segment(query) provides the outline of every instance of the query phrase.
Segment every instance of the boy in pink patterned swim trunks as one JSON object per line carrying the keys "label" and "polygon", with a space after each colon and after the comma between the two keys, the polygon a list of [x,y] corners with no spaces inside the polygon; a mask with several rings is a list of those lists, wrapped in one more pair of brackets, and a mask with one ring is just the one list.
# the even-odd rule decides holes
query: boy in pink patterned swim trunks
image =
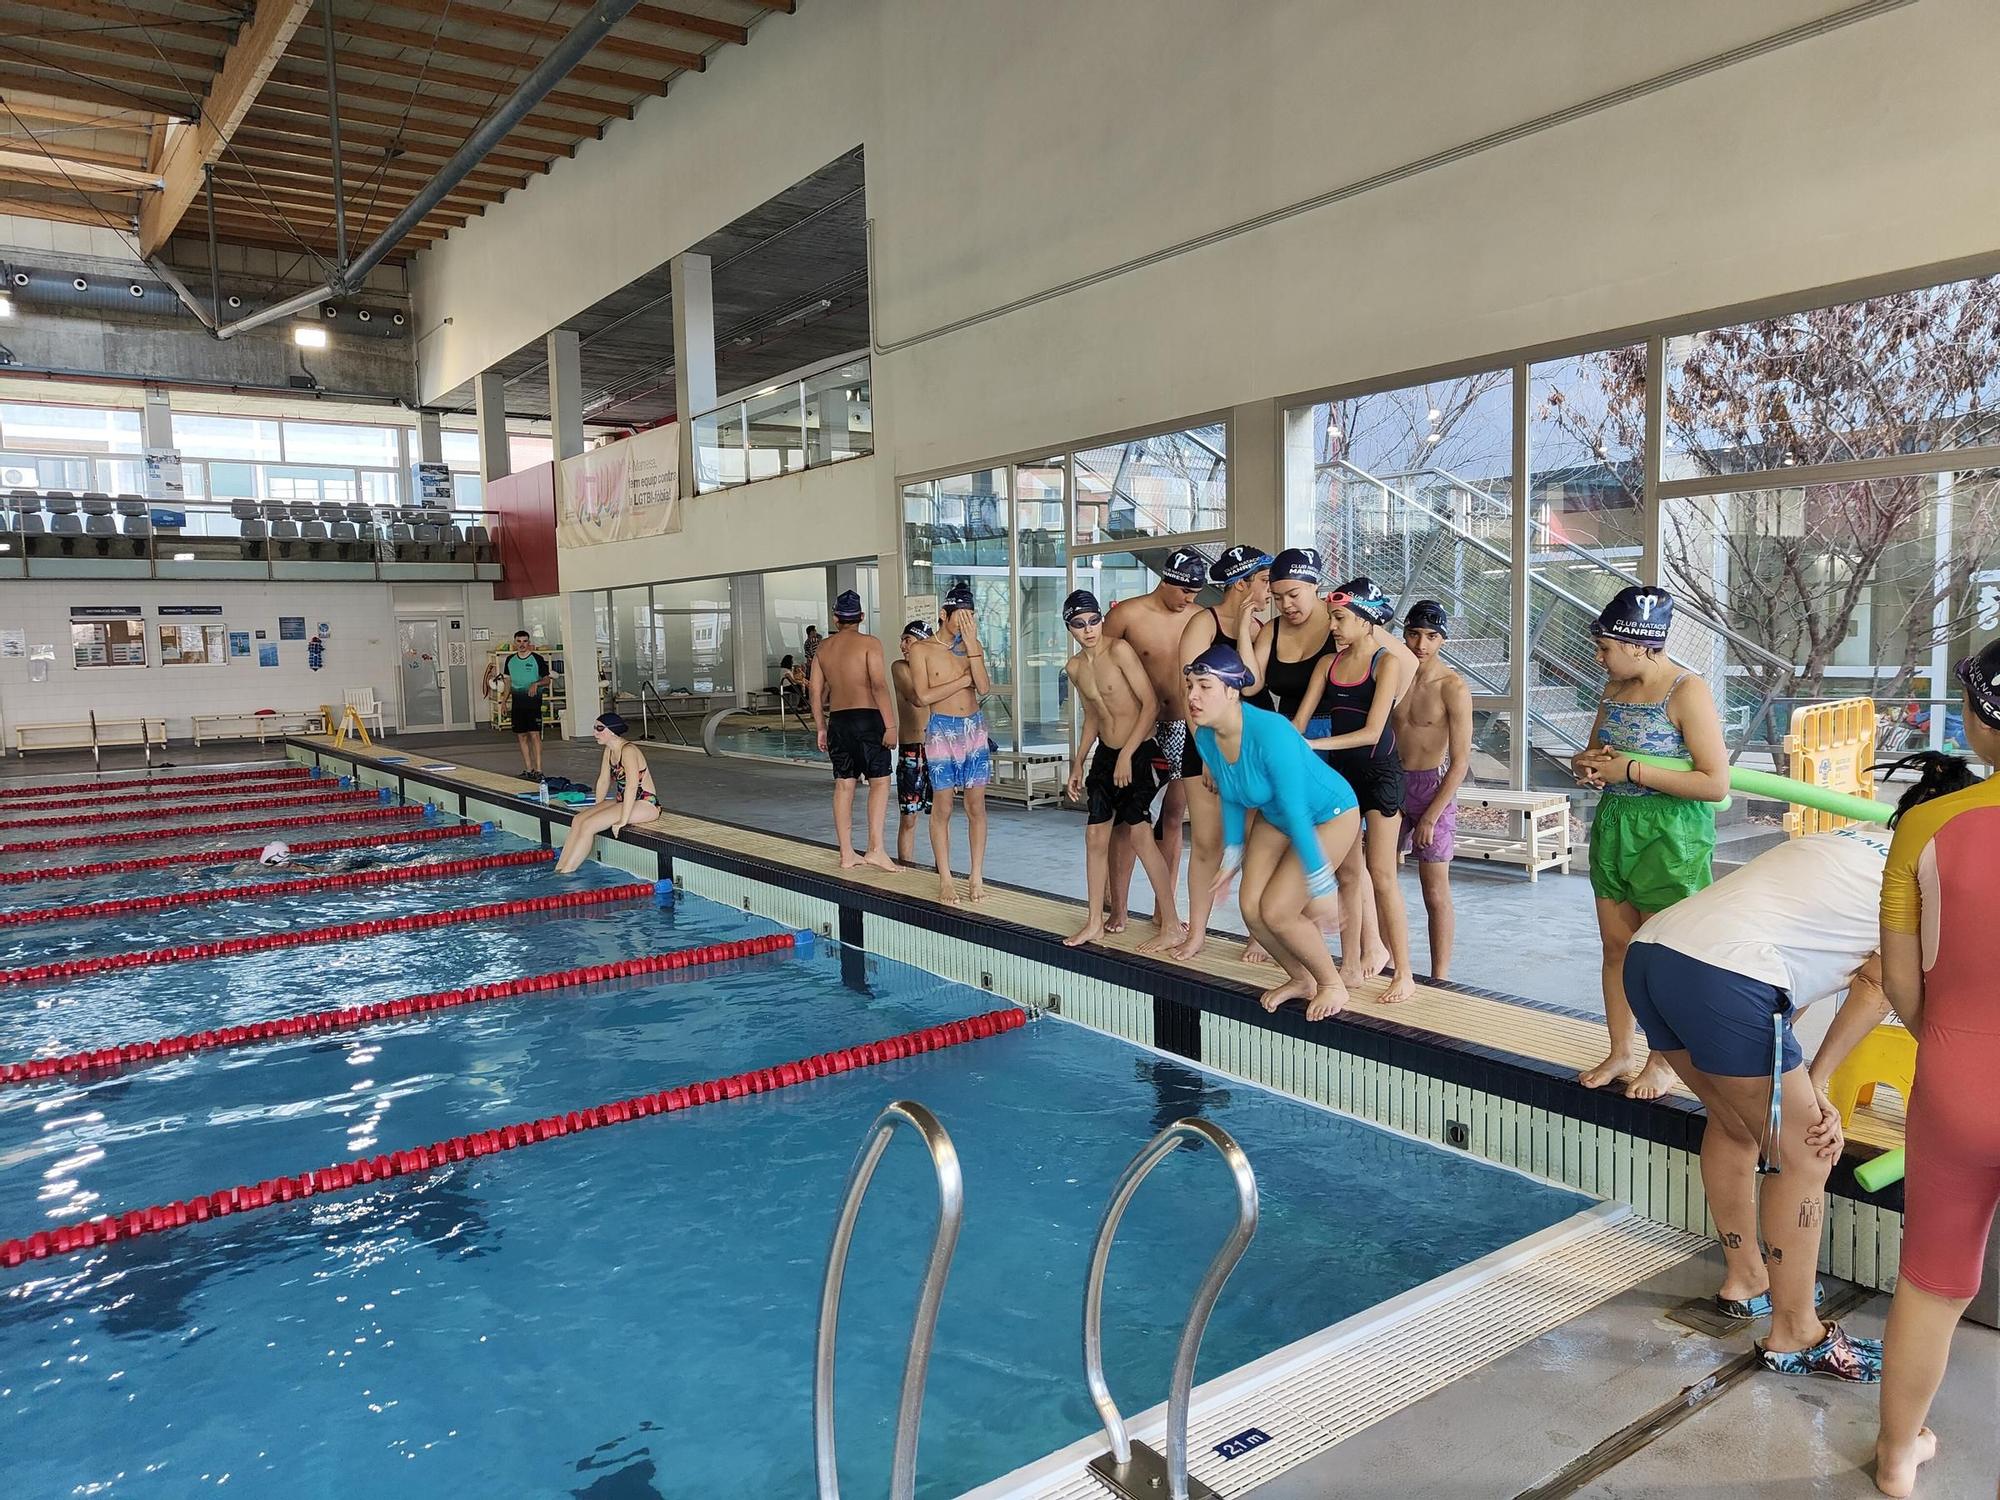
{"label": "boy in pink patterned swim trunks", "polygon": [[1440,651],[1448,635],[1448,618],[1441,604],[1426,599],[1411,606],[1405,619],[1404,641],[1419,662],[1418,672],[1394,710],[1394,733],[1404,769],[1402,849],[1415,854],[1429,921],[1430,976],[1448,980],[1456,922],[1448,875],[1455,848],[1456,816],[1455,795],[1469,768],[1472,715],[1470,692],[1462,677],[1445,663]]}

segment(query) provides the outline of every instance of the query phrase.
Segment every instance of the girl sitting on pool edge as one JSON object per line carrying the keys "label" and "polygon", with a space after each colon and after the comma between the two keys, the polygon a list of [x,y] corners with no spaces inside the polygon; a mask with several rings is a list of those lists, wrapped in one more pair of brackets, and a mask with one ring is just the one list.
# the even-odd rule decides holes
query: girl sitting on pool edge
{"label": "girl sitting on pool edge", "polygon": [[608,832],[614,836],[630,824],[648,824],[658,819],[662,811],[643,753],[626,738],[629,726],[621,715],[608,711],[596,719],[591,733],[604,752],[595,788],[595,803],[573,816],[556,869],[556,874],[573,874],[588,857],[598,834]]}

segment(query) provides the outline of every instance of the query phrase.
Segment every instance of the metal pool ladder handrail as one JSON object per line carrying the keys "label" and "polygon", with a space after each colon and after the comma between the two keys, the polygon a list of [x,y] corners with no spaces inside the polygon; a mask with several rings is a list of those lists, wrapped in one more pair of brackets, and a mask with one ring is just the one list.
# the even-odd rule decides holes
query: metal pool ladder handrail
{"label": "metal pool ladder handrail", "polygon": [[858,1213],[873,1175],[899,1122],[914,1128],[929,1152],[939,1188],[939,1218],[918,1300],[902,1385],[892,1465],[890,1500],[913,1500],[915,1486],[916,1455],[927,1368],[938,1312],[963,1218],[963,1179],[957,1154],[950,1136],[931,1111],[912,1100],[890,1102],[874,1120],[852,1167],[830,1250],[820,1304],[817,1335],[813,1403],[816,1477],[819,1500],[839,1500],[834,1412],[835,1347],[842,1282]]}
{"label": "metal pool ladder handrail", "polygon": [[[1257,1231],[1259,1198],[1255,1176],[1241,1147],[1224,1130],[1203,1118],[1190,1116],[1170,1124],[1133,1158],[1120,1178],[1107,1207],[1093,1249],[1085,1293],[1083,1328],[1085,1377],[1092,1400],[1104,1422],[1111,1449],[1110,1462],[1121,1470],[1132,1463],[1134,1449],[1104,1375],[1101,1324],[1103,1288],[1111,1246],[1124,1212],[1140,1183],[1186,1139],[1213,1146],[1231,1172],[1238,1198],[1238,1222],[1212,1260],[1195,1294],[1175,1357],[1169,1390],[1166,1465],[1170,1500],[1189,1500],[1188,1433],[1192,1386],[1200,1342],[1219,1293]],[[1112,1476],[1101,1471],[1102,1458],[1091,1465],[1108,1481]],[[1139,1444],[1142,1455],[1153,1457]]]}

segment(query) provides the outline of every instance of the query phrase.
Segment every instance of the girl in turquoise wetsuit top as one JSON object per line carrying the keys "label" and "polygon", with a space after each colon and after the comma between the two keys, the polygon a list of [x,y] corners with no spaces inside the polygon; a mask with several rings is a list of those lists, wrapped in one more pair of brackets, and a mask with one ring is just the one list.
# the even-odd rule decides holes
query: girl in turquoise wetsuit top
{"label": "girl in turquoise wetsuit top", "polygon": [[[1285,972],[1286,980],[1260,997],[1267,1011],[1295,998],[1306,1001],[1308,1020],[1319,1020],[1338,1012],[1349,998],[1320,933],[1320,922],[1341,914],[1344,942],[1359,943],[1354,903],[1336,903],[1335,873],[1360,831],[1356,798],[1348,783],[1316,756],[1286,718],[1241,702],[1253,675],[1232,646],[1219,642],[1186,666],[1189,708],[1197,744],[1220,797],[1225,847],[1214,890],[1219,899],[1241,872],[1240,910],[1250,931]],[[1246,833],[1248,811],[1260,813],[1259,823]]]}

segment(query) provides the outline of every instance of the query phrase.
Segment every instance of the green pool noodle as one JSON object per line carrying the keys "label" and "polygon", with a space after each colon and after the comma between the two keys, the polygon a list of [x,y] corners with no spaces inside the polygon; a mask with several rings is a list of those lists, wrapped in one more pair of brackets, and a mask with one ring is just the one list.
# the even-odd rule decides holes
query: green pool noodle
{"label": "green pool noodle", "polygon": [[1905,1174],[1905,1148],[1895,1148],[1857,1166],[1854,1173],[1857,1182],[1869,1192],[1878,1192],[1900,1180]]}
{"label": "green pool noodle", "polygon": [[[1694,769],[1691,761],[1657,756],[1636,752],[1622,752],[1630,760],[1664,769],[1683,771]],[[1733,799],[1725,795],[1722,799],[1704,803],[1718,813],[1726,811],[1733,805]]]}
{"label": "green pool noodle", "polygon": [[[1738,767],[1730,771],[1730,785],[1737,792],[1794,803],[1857,821],[1887,823],[1894,812],[1892,805],[1762,771]],[[1690,761],[1631,753],[1630,759],[1672,770],[1692,770]]]}

